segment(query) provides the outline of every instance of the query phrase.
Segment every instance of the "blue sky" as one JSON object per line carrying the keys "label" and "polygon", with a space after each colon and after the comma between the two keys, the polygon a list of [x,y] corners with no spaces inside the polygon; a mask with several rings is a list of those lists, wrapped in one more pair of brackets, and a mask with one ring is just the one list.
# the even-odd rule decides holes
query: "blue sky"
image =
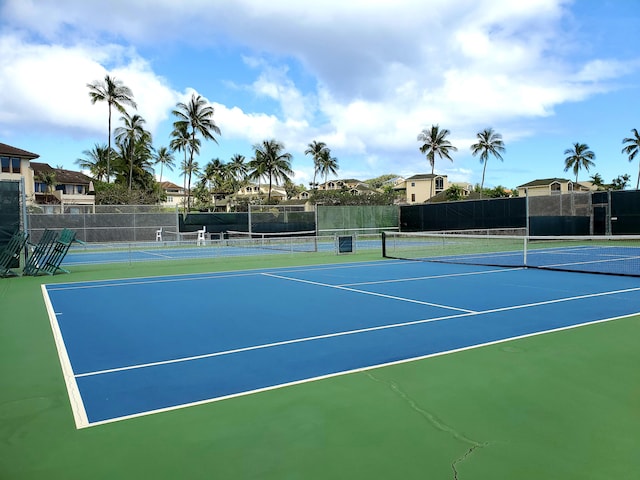
{"label": "blue sky", "polygon": [[[339,178],[368,179],[388,172],[404,176],[431,171],[416,139],[421,130],[436,124],[451,131],[450,141],[458,148],[453,163],[437,159],[435,170],[453,181],[480,183],[483,165],[469,151],[477,133],[489,126],[503,135],[506,148],[503,162],[490,158],[484,185],[513,188],[534,179],[553,177],[573,178],[572,172],[564,172],[564,151],[576,142],[585,143],[596,153],[595,168],[579,174],[582,181],[597,172],[607,181],[628,172],[633,187],[638,174],[638,159],[631,164],[621,152],[623,138],[640,125],[640,0],[388,0],[326,0],[322,2],[243,0],[221,2],[206,0],[0,0],[0,141],[40,154],[40,161],[74,170],[83,151],[107,140],[107,105],[90,103],[86,84],[110,74],[130,87],[157,147],[168,145],[173,120],[170,110],[197,91],[215,107],[214,120],[222,132],[217,144],[206,142],[197,161],[202,166],[216,157],[227,162],[234,153],[252,157],[252,145],[266,139],[279,139],[293,156],[294,182],[307,185],[313,176],[312,160],[303,152],[311,140],[325,141],[339,162]],[[177,169],[163,173],[163,178],[182,183]]]}

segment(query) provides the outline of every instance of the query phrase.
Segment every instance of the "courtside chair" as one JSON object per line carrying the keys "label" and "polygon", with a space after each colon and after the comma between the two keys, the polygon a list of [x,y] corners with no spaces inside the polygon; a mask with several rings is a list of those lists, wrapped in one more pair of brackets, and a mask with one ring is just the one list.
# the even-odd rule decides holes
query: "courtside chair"
{"label": "courtside chair", "polygon": [[13,272],[11,268],[16,260],[19,264],[21,250],[26,246],[28,238],[28,233],[18,230],[11,238],[8,243],[0,253],[0,277],[17,276],[17,273]]}
{"label": "courtside chair", "polygon": [[162,240],[162,230],[163,232],[162,226],[160,229],[156,230],[156,240],[157,242],[161,242]]}
{"label": "courtside chair", "polygon": [[198,246],[202,245],[205,245],[205,238],[206,230],[206,226],[203,226],[202,230],[198,230],[197,233],[197,244]]}
{"label": "courtside chair", "polygon": [[75,238],[76,234],[73,230],[63,229],[59,235],[46,229],[40,242],[35,246],[34,251],[28,262],[24,270],[24,275],[37,275],[41,273],[50,275],[54,275],[58,272],[71,273],[60,266],[73,242],[84,243]]}

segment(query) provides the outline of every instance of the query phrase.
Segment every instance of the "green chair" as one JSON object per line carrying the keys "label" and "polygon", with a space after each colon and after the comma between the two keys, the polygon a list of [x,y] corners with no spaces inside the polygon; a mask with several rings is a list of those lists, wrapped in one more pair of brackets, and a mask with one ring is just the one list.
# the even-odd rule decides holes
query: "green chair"
{"label": "green chair", "polygon": [[46,229],[37,244],[31,244],[31,251],[23,270],[23,274],[26,275],[34,276],[38,274],[41,268],[45,266],[48,258],[58,238],[57,232]]}
{"label": "green chair", "polygon": [[44,264],[40,269],[41,272],[49,275],[53,275],[59,271],[66,273],[71,273],[60,266],[66,255],[71,245],[75,241],[79,241],[75,239],[76,234],[74,231],[67,229],[63,229],[60,234],[49,253]]}
{"label": "green chair", "polygon": [[17,274],[11,270],[17,260],[19,264],[20,254],[28,239],[28,233],[21,231],[17,231],[11,238],[8,243],[0,253],[0,277],[17,276]]}

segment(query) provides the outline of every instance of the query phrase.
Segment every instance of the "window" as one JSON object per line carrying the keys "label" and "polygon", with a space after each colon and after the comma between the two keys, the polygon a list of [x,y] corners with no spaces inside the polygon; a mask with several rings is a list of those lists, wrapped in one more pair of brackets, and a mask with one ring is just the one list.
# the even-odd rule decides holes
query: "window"
{"label": "window", "polygon": [[416,201],[416,197],[415,194],[411,194],[411,202],[415,202]]}
{"label": "window", "polygon": [[436,190],[443,190],[444,188],[444,179],[441,177],[437,177],[435,180],[435,186]]}
{"label": "window", "polygon": [[415,182],[411,182],[411,187],[415,187]]}
{"label": "window", "polygon": [[557,182],[553,182],[550,187],[552,195],[553,194],[557,194],[561,193],[561,185]]}
{"label": "window", "polygon": [[47,185],[43,182],[35,182],[35,192],[38,193],[46,193],[47,191]]}
{"label": "window", "polygon": [[20,158],[14,157],[6,157],[2,156],[4,157],[0,157],[0,171],[3,173],[8,173],[21,174],[21,162]]}

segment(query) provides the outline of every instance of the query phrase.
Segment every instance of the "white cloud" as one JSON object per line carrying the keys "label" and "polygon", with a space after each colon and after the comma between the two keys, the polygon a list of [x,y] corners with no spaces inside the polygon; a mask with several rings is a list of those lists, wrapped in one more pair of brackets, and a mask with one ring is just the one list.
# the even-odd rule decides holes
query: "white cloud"
{"label": "white cloud", "polygon": [[[304,148],[313,139],[325,140],[340,156],[357,158],[367,167],[352,174],[384,167],[401,170],[424,167],[424,160],[417,153],[416,134],[433,123],[449,128],[457,138],[472,138],[477,130],[492,125],[506,136],[510,129],[513,139],[531,135],[532,129],[512,126],[514,120],[551,116],[560,104],[582,100],[607,89],[608,83],[639,69],[639,64],[601,57],[577,62],[570,30],[564,28],[571,2],[567,0],[477,0],[412,0],[366,1],[328,0],[318,4],[281,0],[239,0],[232,2],[190,1],[188,8],[172,0],[114,0],[96,16],[95,3],[82,0],[6,0],[1,8],[0,53],[0,129],[36,128],[71,131],[80,136],[104,132],[107,106],[89,104],[86,83],[102,78],[107,71],[130,87],[150,130],[166,128],[172,107],[192,90],[175,91],[138,52],[159,52],[168,45],[237,49],[253,78],[219,78],[219,83],[247,93],[244,103],[214,103],[216,122],[223,131],[222,139],[244,140],[252,144],[267,138],[277,138],[302,159]],[[288,64],[304,70],[306,85]],[[454,173],[466,179],[466,170]]]}

